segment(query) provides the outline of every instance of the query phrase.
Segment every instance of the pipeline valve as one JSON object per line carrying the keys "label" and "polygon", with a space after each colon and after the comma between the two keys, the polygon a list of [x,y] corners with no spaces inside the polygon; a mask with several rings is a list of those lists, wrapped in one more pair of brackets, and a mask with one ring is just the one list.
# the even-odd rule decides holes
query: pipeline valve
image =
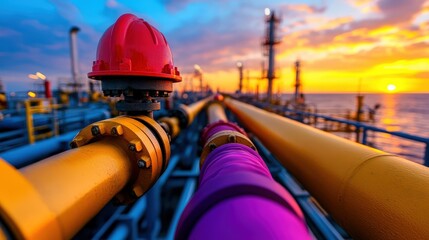
{"label": "pipeline valve", "polygon": [[105,96],[118,97],[123,97],[123,99],[117,103],[117,109],[130,115],[139,115],[144,114],[152,117],[152,111],[160,110],[160,104],[154,97],[167,97],[169,93],[173,91],[173,83],[181,81],[180,71],[174,65],[170,48],[163,34],[144,20],[137,17],[131,14],[124,14],[119,18],[115,24],[108,28],[100,40],[98,47],[96,60],[93,63],[92,71],[88,75],[89,78],[101,80],[103,92]]}

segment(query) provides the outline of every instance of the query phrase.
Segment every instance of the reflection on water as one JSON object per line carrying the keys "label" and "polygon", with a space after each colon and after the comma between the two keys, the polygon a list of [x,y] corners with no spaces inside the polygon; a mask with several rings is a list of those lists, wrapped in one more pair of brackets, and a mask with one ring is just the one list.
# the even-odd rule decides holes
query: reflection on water
{"label": "reflection on water", "polygon": [[[365,111],[369,110],[377,103],[381,104],[381,108],[377,111],[374,125],[381,128],[391,131],[405,132],[410,134],[428,138],[429,136],[429,94],[366,94],[364,99]],[[421,163],[424,156],[424,152],[425,144],[412,141],[382,133],[375,133],[369,132],[368,139],[371,145],[384,151],[400,155],[408,159]],[[306,97],[309,102],[317,106],[318,110],[329,109],[340,109],[344,110],[348,109],[352,112],[355,112],[356,99],[356,94],[309,94]],[[354,140],[353,134],[338,134]]]}
{"label": "reflection on water", "polygon": [[385,126],[386,130],[391,131],[400,131],[400,125],[396,116],[396,108],[397,95],[389,94],[385,94],[387,95],[383,95],[383,103],[384,103],[383,107],[384,111],[380,111],[383,113],[379,121],[381,125]]}

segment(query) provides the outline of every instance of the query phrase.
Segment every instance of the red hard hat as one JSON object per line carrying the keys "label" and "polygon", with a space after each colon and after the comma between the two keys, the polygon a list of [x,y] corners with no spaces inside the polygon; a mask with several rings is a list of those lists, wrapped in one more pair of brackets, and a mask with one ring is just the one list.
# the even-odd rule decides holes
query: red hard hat
{"label": "red hard hat", "polygon": [[158,30],[145,21],[131,14],[124,14],[110,27],[106,31],[100,40],[98,46],[96,59],[93,63],[92,72],[88,73],[89,78],[102,80],[106,78],[119,77],[141,77],[160,78],[174,82],[181,82],[180,72],[174,66],[171,51],[165,38]]}

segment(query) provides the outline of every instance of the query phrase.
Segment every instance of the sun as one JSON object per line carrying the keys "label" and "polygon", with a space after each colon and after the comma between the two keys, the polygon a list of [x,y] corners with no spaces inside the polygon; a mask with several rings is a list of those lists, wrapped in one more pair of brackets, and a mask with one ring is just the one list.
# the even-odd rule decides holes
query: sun
{"label": "sun", "polygon": [[387,88],[388,92],[395,92],[395,91],[397,87],[393,84],[389,84],[388,86],[387,84]]}

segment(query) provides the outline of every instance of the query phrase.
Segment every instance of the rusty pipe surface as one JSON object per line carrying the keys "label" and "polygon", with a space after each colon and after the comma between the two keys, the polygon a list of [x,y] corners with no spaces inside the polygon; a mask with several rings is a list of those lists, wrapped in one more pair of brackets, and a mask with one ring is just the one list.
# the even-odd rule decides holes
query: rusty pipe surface
{"label": "rusty pipe surface", "polygon": [[224,108],[220,102],[214,102],[210,103],[207,109],[208,118],[208,122],[209,124],[221,121],[227,122],[228,120],[225,113]]}
{"label": "rusty pipe surface", "polygon": [[[105,139],[85,146],[67,151],[21,169],[8,169],[8,171],[16,171],[8,176],[13,179],[2,179],[2,181],[13,181],[18,189],[8,189],[0,184],[1,192],[1,217],[12,231],[15,237],[27,239],[47,238],[54,239],[60,238],[69,239],[107,204],[129,181],[131,174],[131,164],[128,156],[121,145],[120,139]],[[1,170],[5,173],[5,166],[2,165]]]}
{"label": "rusty pipe surface", "polygon": [[239,119],[241,123],[254,133],[277,158],[304,186],[333,217],[343,227],[355,238],[366,239],[429,239],[429,229],[426,224],[429,220],[429,205],[427,201],[429,197],[429,169],[425,167],[394,155],[361,145],[265,111],[244,103],[231,99],[226,99],[225,104]]}

